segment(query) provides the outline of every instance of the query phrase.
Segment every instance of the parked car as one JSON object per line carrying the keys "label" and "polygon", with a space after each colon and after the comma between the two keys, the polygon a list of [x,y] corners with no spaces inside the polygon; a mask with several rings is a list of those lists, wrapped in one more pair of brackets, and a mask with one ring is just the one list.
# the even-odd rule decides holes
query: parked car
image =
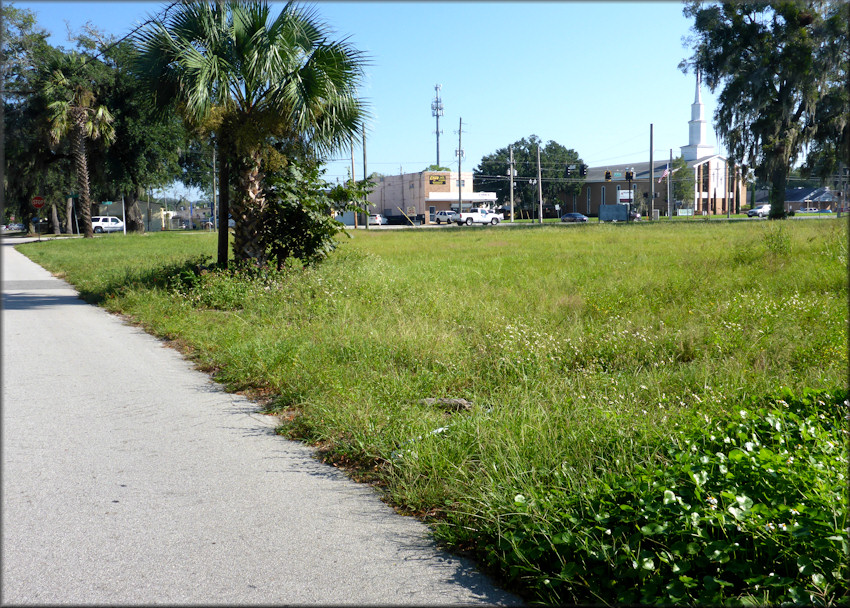
{"label": "parked car", "polygon": [[368,219],[369,225],[386,225],[389,221],[381,214],[370,214]]}
{"label": "parked car", "polygon": [[124,227],[124,223],[120,218],[112,216],[92,216],[92,228],[95,233],[105,233],[123,231]]}
{"label": "parked car", "polygon": [[448,210],[441,210],[436,212],[435,217],[435,223],[439,225],[443,223],[449,224],[453,222],[453,217],[455,214],[455,212]]}
{"label": "parked car", "polygon": [[763,204],[747,211],[747,217],[767,217],[770,212],[770,204]]}
{"label": "parked car", "polygon": [[580,213],[570,212],[572,213],[567,213],[561,216],[560,221],[563,222],[588,222],[588,217]]}
{"label": "parked car", "polygon": [[800,208],[798,212],[801,213],[818,213],[818,209],[809,207],[810,208]]}

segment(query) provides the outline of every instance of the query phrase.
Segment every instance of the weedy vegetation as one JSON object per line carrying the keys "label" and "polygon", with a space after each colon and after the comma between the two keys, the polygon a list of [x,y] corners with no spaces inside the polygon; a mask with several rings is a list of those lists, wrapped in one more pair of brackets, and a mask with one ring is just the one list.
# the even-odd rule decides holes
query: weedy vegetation
{"label": "weedy vegetation", "polygon": [[[280,433],[318,446],[321,456],[371,482],[400,510],[423,517],[446,546],[471,555],[531,601],[550,603],[767,604],[833,605],[847,600],[847,440],[848,314],[847,221],[645,223],[634,225],[536,226],[465,229],[357,231],[320,265],[304,266],[293,260],[280,270],[234,273],[214,269],[215,235],[162,234],[29,244],[20,250],[54,272],[60,272],[90,300],[127,315],[156,335],[179,341],[195,361],[229,389],[261,396],[267,410],[281,415]],[[461,398],[470,408],[448,407]]]}

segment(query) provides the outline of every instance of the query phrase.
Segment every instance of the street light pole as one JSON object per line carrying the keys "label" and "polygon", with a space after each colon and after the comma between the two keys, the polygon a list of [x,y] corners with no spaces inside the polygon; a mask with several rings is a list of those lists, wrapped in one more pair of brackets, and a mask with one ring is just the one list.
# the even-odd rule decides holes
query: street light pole
{"label": "street light pole", "polygon": [[672,149],[670,149],[670,159],[668,167],[667,182],[668,213],[668,218],[672,220],[672,196],[671,181],[673,166],[672,168],[673,160],[672,153]]}

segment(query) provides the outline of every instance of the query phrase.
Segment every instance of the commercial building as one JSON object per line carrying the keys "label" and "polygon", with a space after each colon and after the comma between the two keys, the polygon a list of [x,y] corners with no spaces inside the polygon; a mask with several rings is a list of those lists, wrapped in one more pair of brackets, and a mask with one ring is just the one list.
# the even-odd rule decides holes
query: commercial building
{"label": "commercial building", "polygon": [[492,208],[496,205],[496,193],[473,191],[473,175],[471,171],[461,173],[459,181],[457,172],[449,171],[430,171],[426,171],[389,176],[382,176],[374,183],[375,187],[368,197],[370,213],[379,213],[385,216],[390,223],[402,223],[415,222],[423,224],[433,223],[437,212],[441,210],[457,210],[460,201],[464,209],[478,206]]}

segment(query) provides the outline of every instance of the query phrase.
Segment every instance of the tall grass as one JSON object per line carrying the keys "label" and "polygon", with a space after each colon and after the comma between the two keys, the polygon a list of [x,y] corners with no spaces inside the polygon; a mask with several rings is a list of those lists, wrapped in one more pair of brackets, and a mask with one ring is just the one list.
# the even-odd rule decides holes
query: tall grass
{"label": "tall grass", "polygon": [[[438,535],[453,546],[502,557],[502,575],[544,599],[562,599],[531,583],[548,575],[543,563],[537,576],[510,570],[511,557],[491,550],[504,536],[517,496],[592,493],[603,477],[632,475],[658,464],[679,429],[692,428],[695,420],[722,418],[749,400],[778,392],[844,388],[847,377],[847,223],[831,221],[560,226],[355,232],[323,266],[245,279],[199,270],[198,256],[213,256],[215,235],[157,235],[33,244],[21,249],[51,270],[62,273],[91,299],[131,316],[153,332],[188,345],[195,360],[229,388],[266,396],[271,410],[287,414],[280,432],[319,444],[328,459],[357,465],[362,476],[379,481],[389,500],[402,509],[434,519]],[[425,399],[466,399],[472,410],[453,412]],[[559,505],[538,503],[534,522],[558,520],[546,514]]]}

